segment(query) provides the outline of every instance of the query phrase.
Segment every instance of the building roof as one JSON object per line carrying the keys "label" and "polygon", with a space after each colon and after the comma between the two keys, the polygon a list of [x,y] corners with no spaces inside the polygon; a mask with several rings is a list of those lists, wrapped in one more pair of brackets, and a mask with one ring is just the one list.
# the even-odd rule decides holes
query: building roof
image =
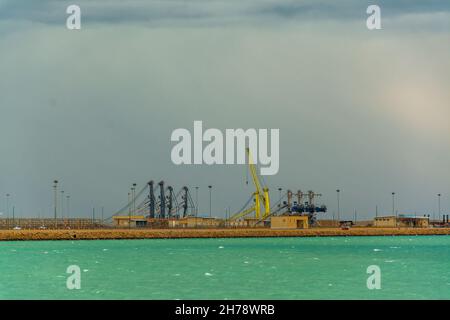
{"label": "building roof", "polygon": [[424,219],[428,220],[429,218],[430,217],[422,216],[416,216],[418,217],[410,216],[399,216],[399,219]]}
{"label": "building roof", "polygon": [[396,219],[394,218],[403,219],[429,219],[429,217],[427,216],[420,216],[402,215],[397,216],[399,217],[393,216],[379,216],[374,218],[375,220],[382,219]]}
{"label": "building roof", "polygon": [[134,215],[130,216],[113,216],[113,219],[118,220],[140,220],[145,219],[145,217],[141,215],[140,216]]}

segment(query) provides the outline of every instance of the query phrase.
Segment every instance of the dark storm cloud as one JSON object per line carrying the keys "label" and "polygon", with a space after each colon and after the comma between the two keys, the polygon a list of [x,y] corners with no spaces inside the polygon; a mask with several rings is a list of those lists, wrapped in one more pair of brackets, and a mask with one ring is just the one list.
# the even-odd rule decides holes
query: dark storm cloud
{"label": "dark storm cloud", "polygon": [[258,6],[251,14],[260,14],[280,16],[285,18],[300,17],[321,18],[344,19],[360,19],[362,14],[369,5],[375,4],[380,6],[383,10],[383,14],[389,17],[400,15],[416,13],[425,13],[448,12],[450,9],[450,2],[441,0],[427,1],[385,1],[354,1],[349,1],[292,1],[274,1],[270,3]]}
{"label": "dark storm cloud", "polygon": [[127,1],[95,1],[89,0],[65,1],[2,0],[0,4],[0,20],[15,20],[54,24],[65,20],[65,8],[71,4],[79,4],[87,23],[135,23],[162,24],[166,22],[183,24],[192,23],[209,25],[220,24],[253,23],[262,19],[275,19],[288,21],[292,19],[332,19],[339,20],[360,19],[365,13],[367,6],[374,3],[382,6],[384,17],[393,17],[410,14],[425,14],[445,12],[450,12],[450,2],[446,0],[416,1],[399,0],[395,1],[361,1],[357,0],[337,1],[318,1],[252,0],[231,0],[227,1],[205,0],[180,1],[176,0],[156,1],[131,0]]}
{"label": "dark storm cloud", "polygon": [[[375,204],[383,214],[391,210],[391,191],[397,191],[399,212],[431,213],[436,208],[435,193],[449,194],[450,168],[449,88],[450,84],[450,13],[448,1],[376,1],[382,7],[383,31],[368,31],[365,24],[368,1],[276,1],[272,0],[176,1],[88,1],[0,0],[0,169],[0,213],[5,209],[5,193],[11,193],[17,216],[52,215],[52,180],[57,177],[65,191],[71,194],[73,215],[90,216],[93,207],[105,206],[106,213],[122,207],[131,183],[143,184],[150,179],[163,179],[175,187],[200,185],[200,213],[207,213],[208,185],[214,184],[213,213],[222,216],[227,207],[238,211],[253,190],[243,182],[244,168],[237,166],[175,166],[170,160],[170,133],[177,128],[191,128],[194,120],[203,120],[206,128],[280,128],[280,174],[267,179],[274,201],[277,197],[276,187],[310,189],[325,194],[321,200],[331,208],[328,217],[336,210],[335,189],[342,189],[341,216],[349,218],[357,208],[359,216],[373,217]],[[65,29],[66,7],[74,2],[82,7],[82,32]],[[442,208],[450,208],[450,198],[442,197]]]}

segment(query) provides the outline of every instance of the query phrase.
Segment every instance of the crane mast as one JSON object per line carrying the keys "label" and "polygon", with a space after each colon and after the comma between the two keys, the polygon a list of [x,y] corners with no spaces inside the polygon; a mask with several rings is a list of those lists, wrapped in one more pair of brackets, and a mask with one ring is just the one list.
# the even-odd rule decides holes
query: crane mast
{"label": "crane mast", "polygon": [[[246,148],[246,152],[248,157],[248,164],[249,168],[255,188],[255,191],[252,195],[254,201],[254,205],[249,208],[242,210],[231,217],[230,220],[235,220],[248,215],[254,212],[255,218],[259,219],[263,219],[267,218],[270,214],[270,203],[269,190],[266,186],[262,187],[259,177],[257,173],[257,169],[252,156],[249,148]],[[261,201],[264,209],[264,211],[262,214],[261,207]]]}

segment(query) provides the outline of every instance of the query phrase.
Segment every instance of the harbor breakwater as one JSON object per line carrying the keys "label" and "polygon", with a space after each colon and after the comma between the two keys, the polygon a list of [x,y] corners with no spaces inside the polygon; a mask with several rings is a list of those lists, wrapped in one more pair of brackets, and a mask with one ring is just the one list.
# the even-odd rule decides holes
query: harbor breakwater
{"label": "harbor breakwater", "polygon": [[265,228],[227,229],[106,229],[60,230],[0,230],[0,241],[37,240],[87,240],[110,239],[165,239],[188,238],[226,238],[269,237],[311,237],[334,236],[395,236],[408,235],[412,236],[421,235],[450,235],[450,228],[364,228],[362,227],[345,230],[337,228],[319,228],[288,230],[277,230]]}

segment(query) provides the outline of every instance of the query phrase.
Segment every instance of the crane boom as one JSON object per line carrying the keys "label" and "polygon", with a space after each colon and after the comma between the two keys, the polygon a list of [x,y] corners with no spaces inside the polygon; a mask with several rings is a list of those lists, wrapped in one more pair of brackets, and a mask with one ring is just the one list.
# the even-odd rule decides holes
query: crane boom
{"label": "crane boom", "polygon": [[255,218],[261,219],[261,202],[263,203],[264,209],[264,214],[262,215],[262,219],[267,218],[270,214],[270,206],[269,189],[265,185],[262,189],[257,170],[257,169],[252,156],[249,148],[246,148],[246,152],[248,156],[248,164],[254,185],[255,185],[255,191],[253,194],[254,200],[254,204],[253,206],[242,211],[237,213],[230,218],[230,220],[235,220],[241,218],[250,214],[253,212],[255,213]]}
{"label": "crane boom", "polygon": [[249,166],[252,177],[256,190],[259,194],[263,194],[261,192],[261,184],[258,177],[255,164],[254,165],[252,154],[251,156],[250,149],[246,147],[246,151],[248,156],[249,162]]}

